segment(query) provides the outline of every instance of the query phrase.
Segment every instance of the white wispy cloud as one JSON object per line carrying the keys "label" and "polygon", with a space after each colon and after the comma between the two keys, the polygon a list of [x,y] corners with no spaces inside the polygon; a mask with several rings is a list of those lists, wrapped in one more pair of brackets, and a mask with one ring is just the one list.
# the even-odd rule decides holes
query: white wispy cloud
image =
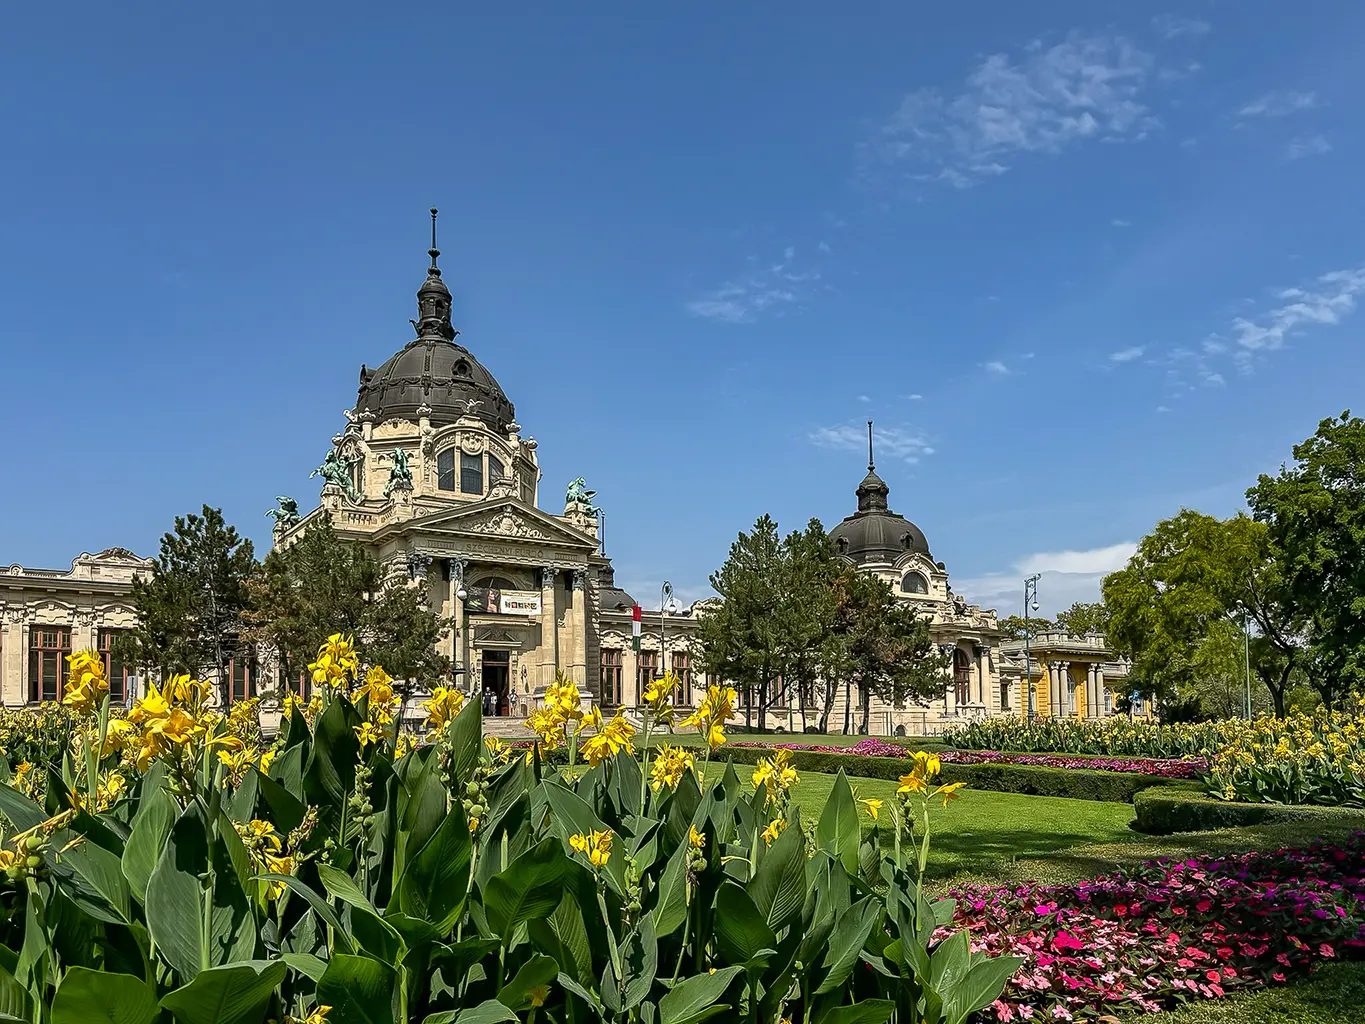
{"label": "white wispy cloud", "polygon": [[1131,221],[1119,218],[1116,218],[1110,221],[1112,227],[1119,228],[1127,228],[1132,226]]}
{"label": "white wispy cloud", "polygon": [[997,360],[992,360],[982,364],[982,367],[989,373],[997,375],[1007,375],[1011,372],[1004,362]]}
{"label": "white wispy cloud", "polygon": [[970,599],[987,607],[995,607],[1002,614],[1018,614],[1022,605],[1024,577],[1036,573],[1041,575],[1038,588],[1039,612],[1049,616],[1067,608],[1075,601],[1093,601],[1099,599],[1101,582],[1104,576],[1123,567],[1137,547],[1132,541],[1087,550],[1068,550],[1027,555],[1015,562],[1009,571],[994,572],[977,577],[953,580],[954,589]]}
{"label": "white wispy cloud", "polygon": [[905,396],[908,400],[917,401],[923,398],[922,394],[916,393],[912,393]]}
{"label": "white wispy cloud", "polygon": [[1112,352],[1108,358],[1112,363],[1125,363],[1133,361],[1140,358],[1146,350],[1145,346],[1135,346]]}
{"label": "white wispy cloud", "polygon": [[[926,434],[906,428],[890,427],[874,427],[873,436],[875,450],[878,455],[883,454],[911,463],[917,463],[922,457],[935,454]],[[834,426],[820,426],[810,433],[809,438],[816,446],[827,449],[866,452],[867,434],[865,425],[845,424]]]}
{"label": "white wispy cloud", "polygon": [[1311,109],[1319,104],[1315,92],[1283,91],[1271,91],[1246,104],[1238,111],[1239,115],[1246,117],[1281,117]]}
{"label": "white wispy cloud", "polygon": [[797,269],[796,264],[797,248],[788,244],[783,250],[781,259],[764,267],[756,257],[751,257],[745,274],[728,281],[718,288],[686,303],[686,308],[692,315],[723,323],[740,324],[753,322],[764,315],[782,315],[791,307],[804,301],[821,275],[817,269]]}
{"label": "white wispy cloud", "polygon": [[1331,152],[1333,148],[1329,141],[1322,135],[1307,135],[1297,137],[1291,141],[1286,151],[1286,157],[1291,161],[1313,156],[1324,155]]}
{"label": "white wispy cloud", "polygon": [[1202,36],[1211,30],[1211,25],[1206,21],[1196,18],[1183,17],[1171,14],[1160,14],[1150,19],[1153,29],[1167,39]]}
{"label": "white wispy cloud", "polygon": [[1232,324],[1234,340],[1246,352],[1274,351],[1283,347],[1287,338],[1305,327],[1336,325],[1356,308],[1358,296],[1365,291],[1365,267],[1333,271],[1322,275],[1306,288],[1293,287],[1280,290],[1276,296],[1283,303],[1254,318],[1237,317]]}
{"label": "white wispy cloud", "polygon": [[1020,153],[1057,153],[1073,143],[1092,140],[1131,140],[1140,138],[1160,123],[1139,97],[1154,77],[1155,59],[1121,37],[1074,32],[1055,45],[1032,44],[1017,58],[1003,53],[988,56],[970,71],[960,91],[947,95],[928,88],[906,95],[896,112],[861,149],[865,169],[878,166],[905,169],[915,181],[943,181],[963,188],[1008,171],[1008,161]]}

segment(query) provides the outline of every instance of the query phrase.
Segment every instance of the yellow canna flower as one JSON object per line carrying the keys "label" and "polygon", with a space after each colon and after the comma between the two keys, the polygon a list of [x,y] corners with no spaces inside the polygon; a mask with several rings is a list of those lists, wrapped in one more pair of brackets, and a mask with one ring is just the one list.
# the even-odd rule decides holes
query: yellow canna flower
{"label": "yellow canna flower", "polygon": [[876,798],[871,798],[860,801],[864,804],[868,814],[874,821],[878,820],[879,811],[884,801]]}
{"label": "yellow canna flower", "polygon": [[373,722],[365,721],[353,728],[362,749],[368,744],[376,743],[384,738],[385,734]]}
{"label": "yellow canna flower", "polygon": [[946,809],[949,803],[958,798],[958,791],[966,785],[962,782],[956,782],[941,786],[935,791],[934,796],[942,798],[942,805]]}
{"label": "yellow canna flower", "polygon": [[689,843],[691,847],[698,850],[702,849],[705,843],[705,834],[698,830],[695,824],[689,826]]}
{"label": "yellow canna flower", "polygon": [[613,835],[610,830],[592,831],[588,834],[576,833],[570,837],[570,845],[575,851],[585,854],[594,868],[600,868],[606,865],[610,856]]}
{"label": "yellow canna flower", "polygon": [[774,842],[785,829],[788,825],[783,818],[779,817],[771,821],[760,835],[769,847]]}

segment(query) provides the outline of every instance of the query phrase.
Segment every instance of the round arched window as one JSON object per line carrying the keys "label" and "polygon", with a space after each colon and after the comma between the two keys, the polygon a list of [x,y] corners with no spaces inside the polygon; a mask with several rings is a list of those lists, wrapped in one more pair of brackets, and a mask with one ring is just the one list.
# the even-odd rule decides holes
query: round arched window
{"label": "round arched window", "polygon": [[914,571],[905,573],[901,581],[902,592],[909,594],[928,594],[927,581],[921,573]]}

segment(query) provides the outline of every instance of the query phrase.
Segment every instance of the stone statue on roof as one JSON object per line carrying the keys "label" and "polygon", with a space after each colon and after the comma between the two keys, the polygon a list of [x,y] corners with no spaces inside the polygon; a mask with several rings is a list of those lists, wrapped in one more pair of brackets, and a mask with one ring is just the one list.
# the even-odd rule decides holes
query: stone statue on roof
{"label": "stone statue on roof", "polygon": [[353,501],[359,500],[352,478],[352,462],[343,458],[338,448],[334,447],[329,451],[322,464],[309,474],[310,479],[318,475],[323,479],[324,487],[329,484],[337,486]]}
{"label": "stone statue on roof", "polygon": [[279,507],[265,511],[265,515],[275,519],[275,529],[282,530],[288,529],[298,524],[301,519],[296,500],[287,496],[278,496],[276,500]]}
{"label": "stone statue on roof", "polygon": [[591,503],[597,492],[587,488],[584,478],[578,477],[569,484],[566,495],[566,506],[577,505],[581,507],[590,515],[597,513],[597,507]]}
{"label": "stone statue on roof", "polygon": [[395,449],[391,456],[392,462],[389,479],[386,484],[383,493],[386,498],[395,490],[413,490],[413,480],[409,462],[409,457],[402,447]]}

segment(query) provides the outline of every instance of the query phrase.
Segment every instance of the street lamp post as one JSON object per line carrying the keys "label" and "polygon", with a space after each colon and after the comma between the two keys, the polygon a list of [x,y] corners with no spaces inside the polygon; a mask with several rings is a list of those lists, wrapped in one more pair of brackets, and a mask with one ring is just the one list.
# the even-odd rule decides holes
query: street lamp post
{"label": "street lamp post", "polygon": [[1037,585],[1040,579],[1039,573],[1024,579],[1024,594],[1023,617],[1025,651],[1024,670],[1025,684],[1028,690],[1028,717],[1031,722],[1036,718],[1036,695],[1031,676],[1031,638],[1030,611],[1037,611],[1039,606],[1037,599]]}
{"label": "street lamp post", "polygon": [[664,581],[661,588],[660,617],[660,648],[658,672],[658,677],[662,678],[665,673],[665,639],[666,615],[677,607],[673,597],[673,587],[670,581]]}

